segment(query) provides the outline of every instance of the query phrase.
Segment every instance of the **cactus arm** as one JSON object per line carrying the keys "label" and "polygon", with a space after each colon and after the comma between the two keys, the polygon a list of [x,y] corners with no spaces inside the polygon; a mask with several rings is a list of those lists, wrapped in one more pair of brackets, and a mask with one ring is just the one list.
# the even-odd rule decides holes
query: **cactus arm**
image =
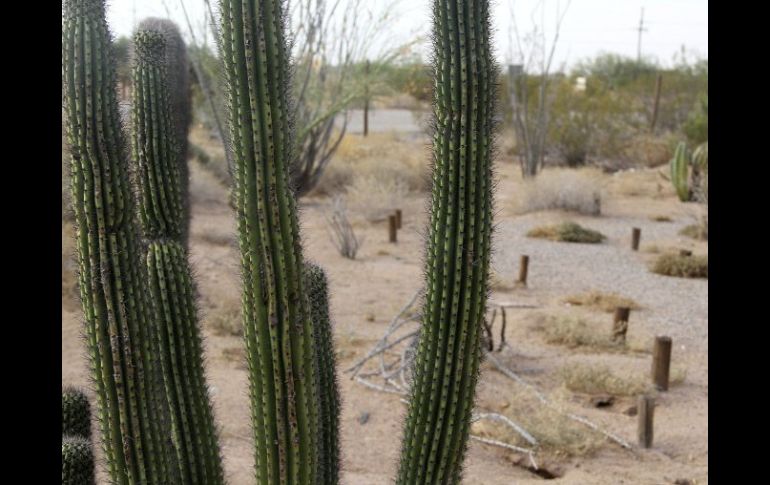
{"label": "cactus arm", "polygon": [[435,129],[434,136],[434,168],[431,212],[426,263],[426,298],[401,458],[397,480],[398,484],[454,483],[458,481],[467,439],[480,355],[479,329],[486,301],[491,225],[491,147],[493,130],[491,93],[496,71],[490,50],[488,1],[484,0],[435,0],[434,5],[434,38],[436,83],[434,98]]}
{"label": "cactus arm", "polygon": [[172,439],[176,450],[182,483],[211,485],[224,483],[218,440],[205,378],[202,343],[191,275],[185,248],[185,213],[182,195],[177,143],[168,83],[166,30],[139,28],[134,37],[135,57],[133,72],[135,90],[132,121],[132,146],[139,173],[140,211],[144,234],[149,240],[146,258],[150,292],[158,310],[158,324],[156,338],[159,342],[161,367],[170,413]]}
{"label": "cactus arm", "polygon": [[250,372],[253,430],[255,435],[257,480],[261,483],[315,483],[318,418],[314,367],[313,330],[307,311],[307,302],[302,280],[302,261],[294,196],[288,183],[292,141],[287,93],[288,83],[288,53],[283,31],[284,14],[281,1],[273,0],[222,0],[221,5],[222,29],[222,47],[228,89],[231,139],[233,149],[239,235],[242,258],[244,321]]}
{"label": "cactus arm", "polygon": [[677,147],[670,163],[671,171],[671,180],[678,196],[681,201],[685,201],[689,200],[690,188],[688,182],[688,157],[686,144],[684,142],[680,142]]}

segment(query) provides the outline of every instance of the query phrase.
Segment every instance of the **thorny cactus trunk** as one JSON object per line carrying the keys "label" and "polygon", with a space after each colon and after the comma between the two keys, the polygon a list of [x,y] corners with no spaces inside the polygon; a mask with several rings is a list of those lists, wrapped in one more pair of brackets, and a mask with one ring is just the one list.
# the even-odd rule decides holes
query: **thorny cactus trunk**
{"label": "thorny cactus trunk", "polygon": [[303,265],[295,200],[289,182],[289,165],[292,159],[293,134],[289,117],[289,56],[284,31],[285,12],[281,0],[221,0],[221,46],[227,82],[231,148],[233,152],[236,209],[242,265],[244,327],[249,369],[253,431],[256,450],[256,477],[259,484],[318,484],[318,392],[315,373],[313,332],[303,280]]}
{"label": "thorny cactus trunk", "polygon": [[146,272],[140,262],[139,243],[115,89],[116,81],[103,0],[66,0],[64,6],[62,51],[67,131],[72,160],[71,169],[72,203],[75,212],[80,294],[85,324],[85,334],[98,411],[104,456],[112,483],[119,484],[146,484],[177,483],[169,434],[167,401],[160,377],[154,314],[147,291]]}
{"label": "thorny cactus trunk", "polygon": [[491,158],[493,135],[493,101],[497,70],[494,64],[490,44],[488,0],[435,0],[433,9],[434,23],[434,66],[436,81],[434,100],[435,129],[433,142],[434,164],[430,227],[427,244],[426,293],[421,331],[397,480],[397,484],[454,484],[459,482],[464,454],[467,443],[480,357],[480,335],[486,300],[492,224],[492,191]]}
{"label": "thorny cactus trunk", "polygon": [[151,295],[159,310],[157,334],[165,387],[169,402],[172,433],[182,482],[188,484],[212,485],[224,483],[218,440],[205,377],[202,342],[194,294],[194,286],[183,242],[187,225],[182,193],[175,128],[170,102],[166,64],[166,37],[162,31],[139,29],[134,37],[135,55],[133,70],[134,97],[133,112],[133,155],[138,164],[141,218],[145,235],[149,240],[147,264]]}

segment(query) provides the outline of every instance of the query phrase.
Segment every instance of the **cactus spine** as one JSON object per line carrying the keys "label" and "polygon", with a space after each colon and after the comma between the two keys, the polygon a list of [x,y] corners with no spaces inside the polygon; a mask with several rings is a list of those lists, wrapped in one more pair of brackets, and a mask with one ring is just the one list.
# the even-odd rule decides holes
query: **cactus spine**
{"label": "cactus spine", "polygon": [[176,448],[181,479],[184,484],[215,484],[224,483],[217,435],[205,379],[202,344],[194,296],[193,282],[182,241],[185,226],[176,135],[171,109],[166,66],[166,37],[162,31],[138,29],[134,37],[135,56],[133,70],[134,91],[132,144],[134,158],[139,166],[140,212],[145,236],[150,239],[147,251],[147,265],[151,295],[158,308],[158,333],[164,382],[169,402],[173,441]]}
{"label": "cactus spine", "polygon": [[139,23],[137,31],[153,31],[161,33],[166,41],[165,58],[169,102],[173,116],[174,132],[174,139],[177,145],[178,171],[179,186],[182,203],[182,213],[180,217],[182,235],[180,241],[184,247],[188,248],[188,240],[190,213],[189,200],[189,172],[187,163],[188,145],[188,134],[192,120],[192,113],[189,71],[189,59],[186,46],[177,25],[170,20],[158,18],[147,18]]}
{"label": "cactus spine", "polygon": [[313,324],[318,372],[319,398],[319,466],[318,484],[333,485],[339,483],[339,432],[340,398],[337,384],[336,367],[336,359],[333,342],[333,335],[329,309],[327,278],[322,268],[314,264],[305,262],[305,276],[310,304],[310,313]]}
{"label": "cactus spine", "polygon": [[62,435],[78,436],[90,441],[91,433],[91,424],[90,420],[91,416],[90,406],[87,398],[81,390],[72,387],[68,387],[62,390]]}
{"label": "cactus spine", "polygon": [[221,46],[226,78],[231,146],[233,153],[234,187],[242,266],[244,327],[249,371],[257,482],[266,484],[287,483],[294,485],[317,483],[318,392],[314,367],[313,330],[308,312],[308,301],[303,280],[303,265],[294,195],[289,184],[289,166],[292,160],[292,134],[288,93],[289,54],[284,32],[284,3],[280,0],[221,0]]}
{"label": "cactus spine", "polygon": [[480,330],[486,304],[492,222],[492,194],[491,157],[493,138],[493,97],[497,70],[490,49],[489,0],[435,0],[433,6],[435,91],[434,96],[433,181],[430,223],[427,245],[426,290],[423,318],[397,480],[397,484],[454,484],[459,482],[464,453],[467,443],[480,357]]}
{"label": "cactus spine", "polygon": [[103,0],[65,0],[62,49],[67,135],[71,150],[71,183],[79,265],[79,284],[85,323],[85,334],[94,384],[105,459],[112,482],[119,484],[175,483],[172,468],[173,453],[167,440],[168,411],[157,360],[158,348],[154,338],[154,317],[146,289],[146,274],[140,262],[138,237],[115,90],[116,81]]}
{"label": "cactus spine", "polygon": [[92,447],[90,441],[79,436],[62,436],[62,485],[95,485],[94,466],[94,459]]}

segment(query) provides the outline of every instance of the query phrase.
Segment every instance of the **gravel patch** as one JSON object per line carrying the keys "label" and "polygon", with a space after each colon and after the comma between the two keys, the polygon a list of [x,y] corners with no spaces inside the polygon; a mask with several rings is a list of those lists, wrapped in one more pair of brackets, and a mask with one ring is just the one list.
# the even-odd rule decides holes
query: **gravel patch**
{"label": "gravel patch", "polygon": [[527,253],[530,257],[528,289],[539,298],[546,299],[593,290],[618,293],[633,299],[642,305],[643,309],[631,315],[631,321],[643,325],[650,334],[672,336],[676,349],[706,355],[708,350],[708,281],[701,279],[687,279],[662,276],[650,272],[643,255],[630,250],[631,227],[642,228],[642,244],[646,241],[681,239],[677,232],[687,223],[657,223],[645,218],[616,217],[612,218],[597,218],[575,217],[575,221],[584,226],[604,233],[608,238],[604,244],[583,244],[556,242],[526,237],[526,233],[533,227],[544,224],[542,215],[531,214],[500,223],[495,234],[496,245],[493,260],[494,269],[504,278],[513,279],[518,273],[519,256]]}

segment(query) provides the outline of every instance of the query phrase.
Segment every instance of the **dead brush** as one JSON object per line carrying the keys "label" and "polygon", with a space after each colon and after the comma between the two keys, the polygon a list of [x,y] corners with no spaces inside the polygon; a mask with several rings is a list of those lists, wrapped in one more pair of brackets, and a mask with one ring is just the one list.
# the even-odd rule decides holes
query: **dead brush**
{"label": "dead brush", "polygon": [[662,254],[656,259],[651,268],[652,272],[666,276],[686,278],[708,278],[708,256],[703,256],[676,254]]}
{"label": "dead brush", "polygon": [[582,306],[594,310],[610,313],[614,312],[618,307],[626,307],[635,310],[641,309],[640,305],[633,300],[615,293],[605,293],[598,291],[591,291],[583,293],[570,295],[563,299],[564,303],[576,306]]}
{"label": "dead brush", "polygon": [[[592,395],[605,394],[616,396],[632,396],[652,392],[653,388],[649,375],[645,374],[617,375],[608,365],[578,363],[565,366],[559,372],[566,388],[573,392]],[[672,367],[669,382],[671,386],[680,384],[686,379],[686,370],[681,367]]]}
{"label": "dead brush", "polygon": [[329,228],[330,236],[332,242],[342,256],[349,259],[354,260],[363,243],[363,238],[357,237],[347,215],[347,208],[344,197],[336,196],[332,199],[331,214],[326,216],[327,223]]}
{"label": "dead brush", "polygon": [[564,242],[598,244],[605,240],[606,236],[597,231],[585,228],[574,222],[565,222],[551,226],[541,226],[533,228],[527,233],[527,237],[546,239]]}
{"label": "dead brush", "polygon": [[582,214],[596,216],[601,214],[602,191],[600,181],[601,173],[595,169],[550,169],[542,171],[535,179],[524,181],[514,201],[514,209],[516,213],[525,213],[546,210],[562,210]]}
{"label": "dead brush", "polygon": [[602,329],[599,325],[581,318],[561,315],[538,315],[531,328],[536,331],[542,332],[546,342],[550,344],[561,345],[571,348],[585,347],[597,350],[621,350],[625,348],[624,344],[614,342],[606,329]]}

